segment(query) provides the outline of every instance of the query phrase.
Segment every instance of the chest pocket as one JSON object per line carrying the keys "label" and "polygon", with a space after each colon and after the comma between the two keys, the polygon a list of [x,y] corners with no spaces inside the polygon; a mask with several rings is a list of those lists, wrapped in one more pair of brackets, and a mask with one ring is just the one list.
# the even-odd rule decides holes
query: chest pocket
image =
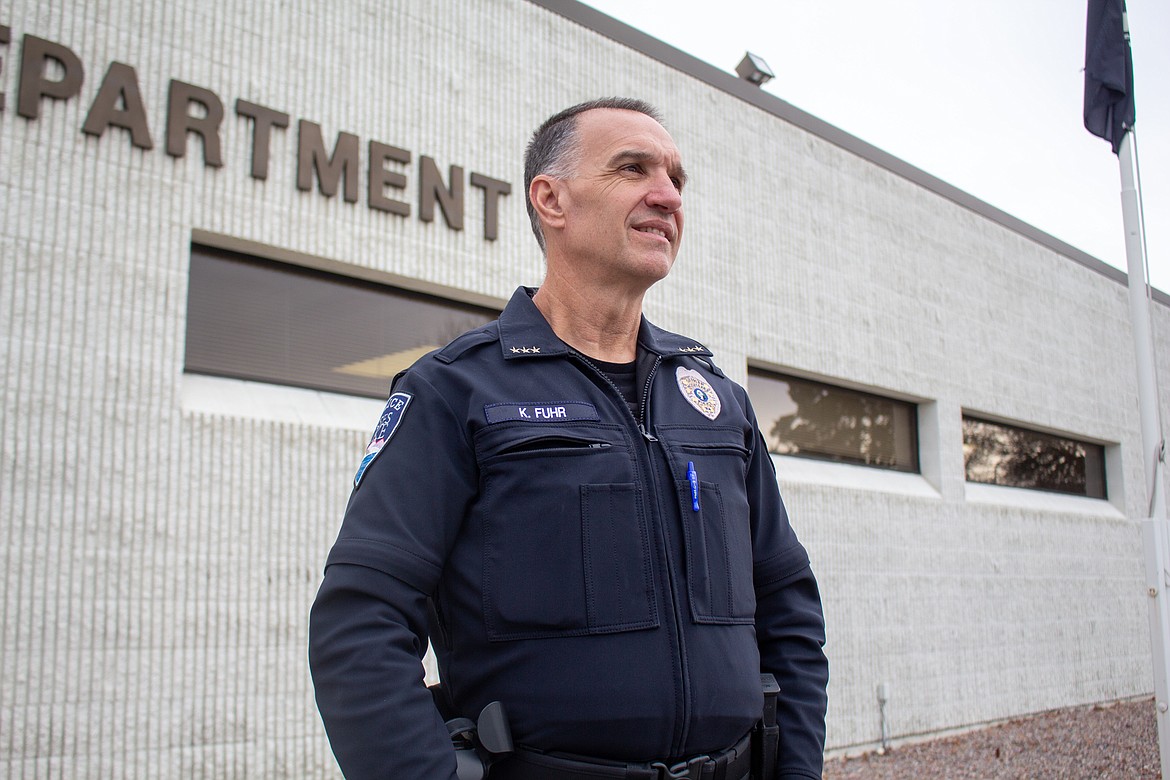
{"label": "chest pocket", "polygon": [[598,424],[570,426],[520,424],[493,426],[480,432],[475,444],[480,467],[482,494],[475,514],[483,533],[483,609],[488,638],[493,641],[620,632],[657,626],[658,620],[652,581],[648,529],[642,492],[635,480],[635,465],[626,433],[617,427]]}
{"label": "chest pocket", "polygon": [[[746,475],[749,452],[745,446],[743,429],[730,426],[660,426],[655,429],[668,454],[680,506],[686,561],[687,586],[692,618],[699,623],[726,624],[748,624],[754,622],[756,601],[754,592],[750,507],[747,494]],[[698,507],[697,511],[688,472],[692,463],[698,489]]]}

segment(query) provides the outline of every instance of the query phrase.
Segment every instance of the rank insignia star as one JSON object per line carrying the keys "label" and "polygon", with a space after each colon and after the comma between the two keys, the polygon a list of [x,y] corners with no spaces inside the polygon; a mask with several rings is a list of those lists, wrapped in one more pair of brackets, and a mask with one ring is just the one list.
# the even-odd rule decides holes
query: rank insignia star
{"label": "rank insignia star", "polygon": [[512,347],[510,351],[514,354],[535,354],[540,353],[540,347]]}
{"label": "rank insignia star", "polygon": [[701,352],[706,351],[704,347],[697,345],[689,347],[679,347],[677,351],[685,353],[690,353]]}

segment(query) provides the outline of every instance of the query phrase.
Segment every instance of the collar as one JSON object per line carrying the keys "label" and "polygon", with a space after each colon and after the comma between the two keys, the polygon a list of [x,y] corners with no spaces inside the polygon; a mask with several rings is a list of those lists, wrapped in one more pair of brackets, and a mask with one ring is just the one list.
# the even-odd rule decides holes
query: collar
{"label": "collar", "polygon": [[[499,330],[501,349],[505,359],[535,358],[567,355],[575,351],[556,335],[531,299],[537,288],[518,287],[499,318]],[[694,340],[662,329],[652,324],[643,315],[639,329],[638,342],[640,348],[660,356],[686,355],[711,357],[712,353],[703,345]]]}

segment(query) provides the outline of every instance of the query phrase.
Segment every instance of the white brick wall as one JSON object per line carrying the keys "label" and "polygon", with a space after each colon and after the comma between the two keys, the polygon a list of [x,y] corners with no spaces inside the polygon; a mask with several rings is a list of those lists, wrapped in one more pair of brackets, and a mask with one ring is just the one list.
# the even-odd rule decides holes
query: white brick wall
{"label": "white brick wall", "polygon": [[[1116,699],[1152,689],[1137,517],[1144,511],[1134,366],[1124,288],[1064,256],[771,115],[527,2],[299,2],[45,3],[17,0],[0,11],[12,40],[0,50],[0,281],[0,536],[3,540],[0,658],[0,775],[11,777],[328,777],[337,773],[316,714],[305,659],[306,617],[366,434],[348,427],[286,422],[201,410],[182,400],[187,267],[192,235],[201,231],[290,253],[497,298],[541,278],[541,262],[524,214],[521,155],[528,134],[547,114],[581,99],[628,93],[661,105],[691,173],[685,245],[673,276],[648,299],[652,318],[713,345],[725,370],[742,381],[749,359],[923,400],[923,476],[877,478],[848,467],[779,462],[782,487],[823,586],[832,660],[830,747],[872,743],[879,738],[875,686],[888,682],[893,735],[917,734],[1076,703]],[[1116,465],[1109,503],[967,486],[963,481],[960,418],[964,408],[1108,442]],[[368,209],[364,187],[356,204],[295,188],[297,120],[319,122],[329,144],[340,130],[373,140],[411,150],[408,218]],[[483,241],[481,191],[467,187],[465,230],[419,221],[415,193],[419,155],[511,182],[496,242]],[[180,160],[165,153],[167,89],[172,78],[210,89],[224,102],[223,168],[205,168],[198,138]],[[81,93],[68,101],[43,100],[36,121],[17,115],[21,41],[26,33],[68,46],[86,66]],[[115,126],[99,139],[79,132],[107,67],[114,60],[135,67],[155,148],[142,152]],[[237,97],[288,113],[291,127],[273,132],[268,180],[250,178],[252,124],[233,112]],[[1170,386],[1170,311],[1155,305],[1162,387]]]}

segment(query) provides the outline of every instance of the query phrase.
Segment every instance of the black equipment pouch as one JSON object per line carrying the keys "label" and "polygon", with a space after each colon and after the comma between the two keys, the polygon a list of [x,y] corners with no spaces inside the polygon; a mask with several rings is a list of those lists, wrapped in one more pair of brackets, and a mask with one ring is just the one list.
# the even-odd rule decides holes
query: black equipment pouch
{"label": "black equipment pouch", "polygon": [[458,780],[482,780],[486,777],[491,764],[512,752],[514,748],[505,710],[501,702],[494,701],[485,706],[476,721],[461,717],[449,717],[451,712],[450,703],[441,684],[429,687],[438,709],[444,719],[456,754]]}
{"label": "black equipment pouch", "polygon": [[769,673],[762,673],[761,680],[764,696],[764,706],[762,718],[752,730],[752,779],[757,780],[775,780],[776,776],[779,741],[779,728],[777,724],[777,705],[780,689],[773,675]]}

